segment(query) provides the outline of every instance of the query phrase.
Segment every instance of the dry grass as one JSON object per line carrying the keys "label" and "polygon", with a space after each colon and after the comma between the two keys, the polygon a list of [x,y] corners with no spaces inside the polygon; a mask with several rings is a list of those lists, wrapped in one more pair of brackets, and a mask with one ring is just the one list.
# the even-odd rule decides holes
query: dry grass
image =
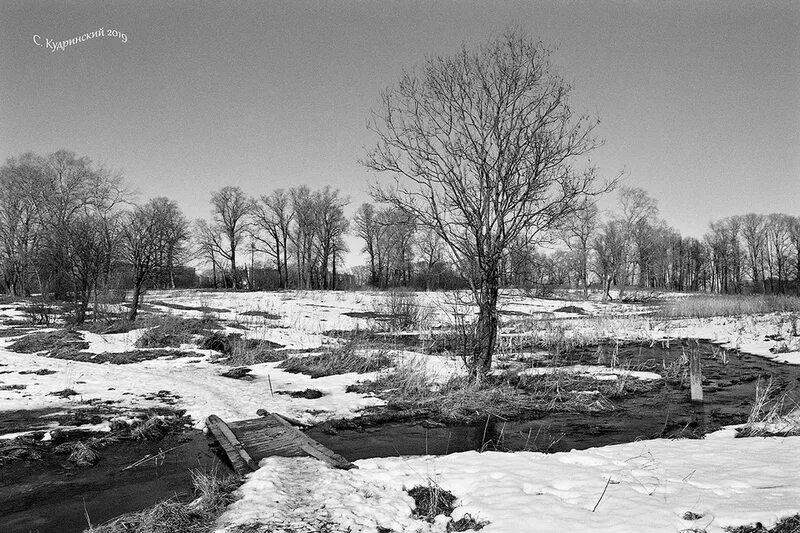
{"label": "dry grass", "polygon": [[729,533],[800,533],[800,513],[792,516],[786,517],[777,522],[775,526],[771,528],[766,528],[760,523],[742,526],[732,527],[726,527],[725,531]]}
{"label": "dry grass", "polygon": [[769,313],[774,312],[800,312],[800,297],[780,295],[694,295],[674,300],[663,305],[658,311],[658,316],[673,318],[695,318],[721,316],[734,316]]}
{"label": "dry grass", "polygon": [[432,313],[430,309],[422,305],[414,292],[394,289],[384,292],[380,300],[374,302],[373,306],[378,329],[387,329],[391,331],[405,331],[419,329],[428,325]]}
{"label": "dry grass", "polygon": [[282,361],[286,359],[287,353],[278,350],[284,346],[264,339],[244,339],[241,334],[224,334],[216,331],[204,336],[198,343],[201,348],[214,350],[220,352],[222,356],[214,358],[214,362],[235,366],[245,366],[268,362]]}
{"label": "dry grass", "polygon": [[393,365],[393,359],[383,350],[372,350],[363,348],[359,341],[350,341],[319,354],[300,356],[291,356],[278,366],[287,372],[307,374],[314,378],[318,377],[351,373],[366,373],[379,371]]}
{"label": "dry grass", "polygon": [[176,499],[165,500],[146,510],[124,515],[105,524],[94,527],[90,526],[85,532],[92,533],[206,533],[212,530],[216,520],[234,499],[233,493],[244,480],[236,475],[221,476],[217,471],[205,472],[195,470],[191,472],[196,498],[192,503],[184,503]]}
{"label": "dry grass", "polygon": [[69,330],[57,330],[53,331],[37,332],[28,334],[18,339],[8,346],[10,350],[21,353],[34,353],[48,351],[50,356],[57,356],[61,354],[73,353],[82,350],[88,349],[89,343],[83,340],[82,336],[78,332]]}
{"label": "dry grass", "polygon": [[630,377],[613,380],[600,380],[566,371],[534,375],[522,374],[512,371],[490,377],[480,383],[471,382],[464,376],[457,376],[441,384],[425,371],[424,365],[407,363],[379,376],[374,380],[361,383],[348,389],[356,392],[376,394],[387,401],[389,409],[403,413],[420,413],[429,418],[446,423],[475,423],[492,416],[504,419],[521,419],[547,412],[564,412],[587,413],[606,412],[614,410],[612,399],[643,392],[657,386],[658,382],[649,382]]}
{"label": "dry grass", "polygon": [[199,319],[182,317],[174,315],[165,315],[158,317],[154,317],[142,322],[141,326],[151,328],[135,342],[136,347],[143,348],[157,348],[176,347],[193,342],[194,338],[199,335],[205,335],[220,327],[215,319],[207,317]]}
{"label": "dry grass", "polygon": [[760,379],[756,386],[755,400],[747,421],[743,427],[738,429],[736,436],[741,437],[790,436],[800,436],[800,408],[797,404],[790,400],[788,391],[780,392],[771,379],[765,384]]}
{"label": "dry grass", "polygon": [[[450,517],[456,506],[457,497],[445,489],[428,477],[427,485],[418,485],[406,491],[414,499],[415,505],[413,516],[431,523],[435,522],[437,516],[445,516]],[[446,532],[478,531],[488,524],[488,521],[479,521],[467,514],[460,519],[455,521],[451,520],[446,527]]]}

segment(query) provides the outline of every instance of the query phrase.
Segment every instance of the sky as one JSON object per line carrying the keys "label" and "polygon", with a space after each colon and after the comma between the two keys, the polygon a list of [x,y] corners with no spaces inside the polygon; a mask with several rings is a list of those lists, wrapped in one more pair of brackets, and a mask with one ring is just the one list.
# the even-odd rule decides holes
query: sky
{"label": "sky", "polygon": [[[377,106],[380,92],[429,56],[451,55],[464,43],[475,47],[513,24],[554,48],[557,71],[573,84],[572,107],[599,117],[598,134],[606,143],[591,155],[602,176],[613,177],[624,171],[624,185],[643,188],[658,201],[662,217],[683,234],[701,238],[711,220],[748,212],[800,214],[800,2],[656,1],[373,1],[162,2],[158,1],[0,1],[0,160],[30,151],[44,155],[65,148],[121,171],[142,200],[161,195],[177,200],[189,218],[209,217],[211,191],[234,184],[253,196],[305,183],[314,189],[329,184],[351,198],[350,212],[369,198],[366,185],[377,178],[358,162],[377,139],[365,128],[370,109]],[[105,34],[55,51],[47,45],[100,30]],[[610,210],[614,205],[613,196],[600,205]],[[111,29],[126,37],[109,36]]]}

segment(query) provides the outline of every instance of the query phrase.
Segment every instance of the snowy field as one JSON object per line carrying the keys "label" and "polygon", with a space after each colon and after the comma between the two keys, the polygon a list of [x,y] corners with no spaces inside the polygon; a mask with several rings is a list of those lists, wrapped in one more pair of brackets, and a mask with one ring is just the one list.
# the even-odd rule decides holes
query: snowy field
{"label": "snowy field", "polygon": [[[271,458],[241,487],[241,497],[219,521],[220,532],[292,531],[445,531],[447,519],[441,517],[433,525],[410,517],[413,501],[403,489],[434,483],[458,497],[454,520],[466,514],[487,523],[482,532],[576,531],[613,532],[674,531],[722,531],[725,527],[760,522],[766,526],[800,511],[800,437],[734,439],[731,427],[698,440],[653,440],[558,454],[469,452],[441,456],[359,460],[357,471],[336,471],[312,460]],[[335,418],[354,418],[363,408],[384,403],[372,395],[346,392],[348,385],[372,378],[377,374],[347,374],[317,378],[286,372],[273,362],[251,365],[253,380],[236,380],[219,375],[228,367],[212,362],[215,352],[187,344],[175,349],[192,352],[191,356],[157,359],[122,365],[102,364],[18,353],[7,349],[18,337],[0,328],[7,336],[0,338],[0,412],[49,408],[77,410],[106,402],[133,411],[163,404],[165,397],[189,414],[198,428],[211,413],[229,421],[255,417],[257,408],[278,412],[311,424]],[[557,327],[572,335],[667,343],[683,338],[704,338],[718,345],[792,364],[800,364],[800,337],[793,337],[794,317],[777,313],[756,316],[669,320],[643,316],[646,306],[592,301],[540,299],[514,293],[501,299],[506,337],[545,334]],[[215,317],[224,327],[224,331],[312,353],[338,342],[325,332],[371,329],[386,300],[384,294],[365,292],[308,292],[240,293],[175,291],[147,294],[147,309],[189,318]],[[424,317],[423,335],[472,312],[448,294],[418,294]],[[81,333],[92,354],[132,352],[145,329],[115,334]],[[440,357],[426,361],[441,378],[464,371],[459,359]],[[17,302],[0,304],[0,322],[25,320]],[[607,370],[579,365],[571,371],[601,379],[615,379]],[[279,393],[316,388],[324,396],[312,400]],[[391,354],[403,359],[421,357],[399,349]],[[52,393],[68,389],[76,393],[65,397]],[[641,372],[640,379],[659,379]]]}

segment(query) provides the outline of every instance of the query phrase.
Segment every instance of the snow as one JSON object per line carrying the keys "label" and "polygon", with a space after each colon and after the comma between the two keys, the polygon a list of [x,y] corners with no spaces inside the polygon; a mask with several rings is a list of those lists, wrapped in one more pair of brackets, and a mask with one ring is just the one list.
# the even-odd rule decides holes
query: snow
{"label": "snow", "polygon": [[[231,532],[248,523],[269,526],[257,531],[283,531],[291,522],[313,525],[290,531],[377,532],[379,527],[400,531],[446,531],[443,522],[434,526],[408,517],[412,499],[402,491],[434,483],[458,497],[455,520],[466,514],[489,523],[482,531],[486,533],[573,531],[621,533],[676,532],[697,528],[711,533],[724,531],[724,527],[760,522],[768,527],[781,518],[800,511],[800,475],[797,470],[800,437],[734,439],[731,428],[707,436],[704,440],[653,440],[549,455],[535,452],[467,452],[443,456],[402,457],[356,461],[357,470],[339,471],[309,459],[270,458],[263,461],[261,468],[250,476],[241,490],[242,498],[220,519],[218,532]],[[703,516],[695,521],[682,519],[687,511]],[[303,497],[302,487],[313,487],[313,496]]]}
{"label": "snow", "polygon": [[573,373],[584,376],[591,377],[598,380],[606,380],[615,381],[622,377],[632,377],[638,379],[651,381],[662,379],[662,376],[654,372],[636,371],[618,367],[614,368],[594,365],[573,365],[562,367],[541,367],[526,369],[520,372],[520,374],[535,375],[551,374],[563,372],[568,373]]}
{"label": "snow", "polygon": [[[0,410],[34,409],[69,406],[79,408],[86,405],[89,400],[114,401],[128,409],[144,409],[162,404],[161,399],[152,396],[160,391],[169,391],[170,395],[178,398],[178,407],[184,408],[198,427],[203,427],[206,416],[216,414],[225,420],[239,420],[255,417],[257,409],[280,412],[309,424],[340,417],[353,417],[362,408],[383,403],[381,399],[345,392],[346,387],[360,379],[369,379],[373,374],[345,374],[314,379],[302,374],[291,374],[276,368],[278,363],[267,363],[252,366],[253,381],[238,380],[219,376],[226,368],[209,362],[204,358],[160,359],[125,365],[87,363],[15,353],[0,349],[0,363],[16,370],[35,370],[46,368],[56,372],[48,375],[23,375],[16,372],[0,375],[4,384],[26,384],[27,388],[19,390],[0,390]],[[318,388],[325,396],[315,400],[297,399],[279,392]],[[49,394],[67,388],[73,389],[79,394],[66,399]]]}

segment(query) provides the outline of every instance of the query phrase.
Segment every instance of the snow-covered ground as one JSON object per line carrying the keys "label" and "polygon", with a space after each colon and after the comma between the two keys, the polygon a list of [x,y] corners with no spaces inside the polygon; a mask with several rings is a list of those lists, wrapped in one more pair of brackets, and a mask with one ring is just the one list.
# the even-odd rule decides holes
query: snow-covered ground
{"label": "snow-covered ground", "polygon": [[[730,429],[697,441],[656,440],[548,455],[533,453],[462,453],[441,457],[412,457],[358,461],[359,470],[341,472],[309,460],[272,458],[242,486],[241,500],[231,507],[219,527],[233,533],[238,525],[248,524],[246,531],[378,531],[379,527],[397,531],[444,531],[444,519],[433,527],[410,517],[413,502],[403,489],[435,482],[460,498],[455,518],[465,513],[490,523],[483,531],[511,532],[546,531],[722,531],[721,527],[758,521],[768,524],[800,510],[800,437],[733,439]],[[0,338],[0,411],[46,408],[73,409],[107,401],[129,409],[142,409],[163,403],[163,391],[201,427],[207,415],[216,414],[228,421],[255,417],[257,408],[275,411],[308,423],[356,415],[360,409],[383,402],[371,396],[345,392],[348,385],[374,375],[348,374],[315,379],[277,369],[277,362],[252,365],[252,382],[219,376],[227,367],[209,361],[212,352],[187,345],[180,347],[198,356],[159,359],[124,365],[87,363],[12,352],[6,348],[15,338]],[[538,299],[516,294],[504,296],[500,305],[512,335],[526,335],[525,327],[560,327],[571,333],[668,343],[680,338],[704,338],[725,347],[800,365],[800,338],[792,336],[792,317],[779,314],[734,318],[664,320],[642,316],[643,307],[626,304]],[[273,341],[291,349],[318,349],[333,341],[325,331],[362,329],[375,325],[374,313],[385,310],[385,294],[366,292],[307,292],[239,293],[176,291],[148,294],[146,302],[162,311],[186,317],[212,316],[228,323],[225,331],[242,333],[248,338]],[[449,294],[418,294],[427,329],[453,322],[455,314],[472,312]],[[91,353],[131,351],[144,329],[128,333],[111,335],[82,333]],[[464,371],[457,360],[422,358],[410,351],[394,353],[403,364],[424,364],[443,381],[450,373]],[[569,369],[599,379],[614,379],[628,370],[582,366]],[[310,388],[323,392],[323,398],[311,400],[280,394]],[[15,305],[0,305],[0,320],[25,318]],[[77,394],[64,398],[50,393],[72,388]],[[703,516],[695,520],[681,519],[687,511]],[[18,373],[48,369],[52,374]],[[170,306],[207,308],[203,310],[178,309]],[[642,379],[656,379],[657,375],[634,375]],[[576,315],[574,307],[582,309],[586,316]]]}
{"label": "snow-covered ground", "polygon": [[434,525],[410,518],[413,501],[404,489],[435,484],[458,497],[455,520],[467,514],[488,524],[481,530],[487,533],[582,532],[632,533],[697,531],[722,532],[724,527],[760,522],[767,526],[800,510],[800,476],[798,469],[800,437],[733,439],[733,430],[723,430],[700,440],[653,440],[554,454],[534,453],[467,452],[437,457],[403,457],[357,461],[358,470],[340,471],[309,459],[266,458],[241,489],[242,498],[219,520],[219,532],[234,532],[237,526],[259,524],[252,531],[284,531],[377,532],[379,527],[394,531],[445,532],[445,521],[441,519]]}

